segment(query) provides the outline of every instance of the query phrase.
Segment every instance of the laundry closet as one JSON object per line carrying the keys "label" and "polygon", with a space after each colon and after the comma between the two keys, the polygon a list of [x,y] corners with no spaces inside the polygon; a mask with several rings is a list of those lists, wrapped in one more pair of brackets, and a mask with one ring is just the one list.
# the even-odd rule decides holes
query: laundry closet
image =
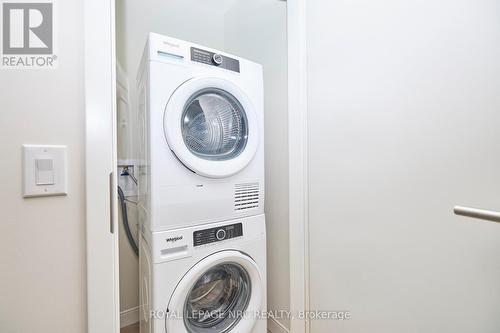
{"label": "laundry closet", "polygon": [[[116,5],[117,109],[119,211],[120,325],[125,332],[161,332],[165,329],[176,332],[228,332],[236,328],[253,333],[260,333],[275,327],[280,329],[290,327],[290,318],[232,318],[227,314],[245,310],[255,312],[289,310],[288,172],[287,43],[286,2],[277,0],[175,1],[166,2],[118,0]],[[168,317],[173,312],[184,315],[184,319]],[[216,313],[220,316],[208,316],[207,312]]]}

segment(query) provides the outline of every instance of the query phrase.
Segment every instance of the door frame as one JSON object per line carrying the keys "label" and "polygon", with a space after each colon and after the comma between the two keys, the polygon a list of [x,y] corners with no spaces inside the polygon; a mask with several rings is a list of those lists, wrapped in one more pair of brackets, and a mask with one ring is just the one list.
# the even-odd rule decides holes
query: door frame
{"label": "door frame", "polygon": [[307,74],[307,41],[306,0],[287,0],[288,41],[288,128],[289,150],[289,242],[290,296],[290,310],[292,314],[290,332],[295,333],[309,333],[309,321],[297,318],[297,314],[302,313],[309,310],[309,234],[308,191],[308,131]]}
{"label": "door frame", "polygon": [[84,26],[85,124],[85,167],[87,267],[87,333],[108,332],[120,333],[119,314],[119,283],[117,213],[116,168],[117,162],[116,139],[116,71],[115,46],[115,0],[85,0],[84,5]]}
{"label": "door frame", "polygon": [[[87,277],[87,329],[88,333],[109,332],[120,333],[119,305],[118,233],[117,208],[116,183],[117,152],[116,147],[116,62],[115,39],[115,0],[86,0],[84,4],[85,82],[85,162],[86,206]],[[306,24],[306,0],[287,0],[288,64],[289,195],[290,309],[294,315],[290,323],[290,333],[309,333],[309,323],[296,315],[309,309],[308,178],[307,147],[307,61]]]}

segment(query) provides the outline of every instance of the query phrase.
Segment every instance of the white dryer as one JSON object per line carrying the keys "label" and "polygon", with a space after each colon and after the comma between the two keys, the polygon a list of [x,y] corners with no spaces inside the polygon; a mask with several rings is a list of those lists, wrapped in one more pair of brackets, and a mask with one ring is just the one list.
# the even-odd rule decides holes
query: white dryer
{"label": "white dryer", "polygon": [[205,47],[173,38],[151,33],[143,57],[138,77],[140,137],[141,148],[139,149],[143,165],[139,167],[140,197],[140,219],[149,232],[163,231],[181,227],[262,214],[264,210],[264,146],[263,81],[261,65],[238,57]]}
{"label": "white dryer", "polygon": [[266,236],[264,215],[257,216],[196,227],[191,227],[144,235],[141,239],[140,273],[142,286],[140,292],[141,304],[140,333],[266,333]]}

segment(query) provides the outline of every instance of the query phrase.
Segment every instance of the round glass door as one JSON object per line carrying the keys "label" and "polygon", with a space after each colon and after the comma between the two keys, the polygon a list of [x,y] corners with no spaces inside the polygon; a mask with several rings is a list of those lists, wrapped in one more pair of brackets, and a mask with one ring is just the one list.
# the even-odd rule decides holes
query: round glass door
{"label": "round glass door", "polygon": [[186,333],[250,333],[258,320],[256,316],[251,315],[265,308],[263,301],[265,292],[259,267],[252,258],[241,252],[233,250],[224,250],[210,255],[196,263],[182,278],[178,283],[170,298],[167,307],[173,315],[165,319],[165,328],[167,332]]}
{"label": "round glass door", "polygon": [[222,78],[205,77],[190,79],[177,88],[170,98],[166,106],[164,116],[164,132],[167,143],[172,151],[185,167],[202,176],[213,178],[222,178],[231,176],[239,172],[249,164],[256,154],[259,143],[259,125],[262,120],[257,117],[253,103],[243,91],[233,83]]}
{"label": "round glass door", "polygon": [[248,305],[251,293],[251,287],[249,275],[242,266],[234,263],[225,263],[212,268],[202,275],[194,285],[188,295],[184,308],[184,322],[187,329],[190,333],[227,332],[231,330],[241,319]]}
{"label": "round glass door", "polygon": [[184,142],[190,151],[195,155],[203,159],[217,161],[222,161],[234,158],[240,154],[245,148],[248,137],[248,123],[245,111],[240,103],[234,96],[227,92],[220,89],[212,88],[208,88],[195,93],[187,102],[182,114],[181,121],[182,134]]}

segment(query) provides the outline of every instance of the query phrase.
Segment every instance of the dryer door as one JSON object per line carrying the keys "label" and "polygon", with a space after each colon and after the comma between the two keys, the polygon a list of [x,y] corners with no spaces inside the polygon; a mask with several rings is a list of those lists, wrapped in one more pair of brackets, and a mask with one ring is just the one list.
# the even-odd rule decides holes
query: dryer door
{"label": "dryer door", "polygon": [[247,333],[251,331],[257,319],[254,314],[261,310],[263,295],[262,279],[256,263],[248,256],[238,251],[229,250],[216,253],[202,260],[191,269],[178,284],[172,296],[168,306],[169,314],[166,319],[166,332],[213,333],[225,333],[230,332]]}
{"label": "dryer door", "polygon": [[188,168],[194,172],[205,177],[218,178],[227,177],[237,173],[247,166],[255,155],[259,142],[258,122],[254,108],[248,97],[236,86],[229,81],[218,78],[195,78],[187,81],[174,92],[167,104],[164,116],[164,130],[168,145],[181,162]]}

